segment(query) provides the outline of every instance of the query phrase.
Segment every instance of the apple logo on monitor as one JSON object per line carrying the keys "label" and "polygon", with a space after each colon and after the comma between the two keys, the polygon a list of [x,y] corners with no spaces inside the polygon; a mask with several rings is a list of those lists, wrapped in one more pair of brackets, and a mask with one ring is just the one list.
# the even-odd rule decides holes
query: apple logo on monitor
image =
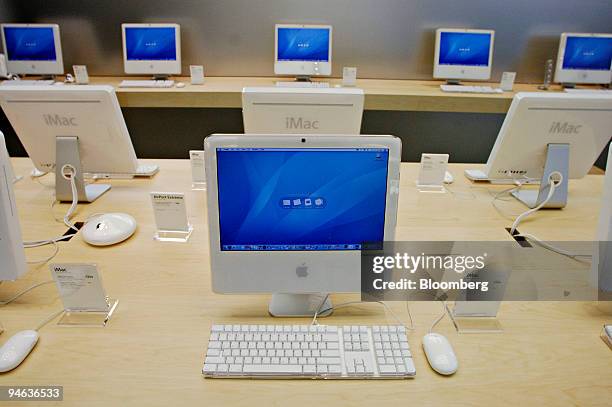
{"label": "apple logo on monitor", "polygon": [[297,267],[296,268],[296,273],[297,277],[302,278],[306,278],[308,275],[308,268],[305,264],[305,263]]}

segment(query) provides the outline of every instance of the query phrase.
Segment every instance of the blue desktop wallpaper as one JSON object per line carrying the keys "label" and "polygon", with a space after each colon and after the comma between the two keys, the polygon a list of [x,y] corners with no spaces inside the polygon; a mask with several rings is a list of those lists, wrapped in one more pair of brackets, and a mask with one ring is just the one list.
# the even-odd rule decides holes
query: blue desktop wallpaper
{"label": "blue desktop wallpaper", "polygon": [[49,27],[4,27],[4,35],[6,44],[8,60],[17,61],[56,61],[56,56],[53,29]]}
{"label": "blue desktop wallpaper", "polygon": [[277,60],[282,61],[298,61],[325,62],[329,62],[329,46],[330,30],[323,28],[279,28],[277,36],[278,43]]}
{"label": "blue desktop wallpaper", "polygon": [[217,164],[219,216],[221,250],[359,250],[363,242],[382,242],[384,237],[388,155],[388,149],[217,149]]}
{"label": "blue desktop wallpaper", "polygon": [[565,52],[563,62],[563,69],[576,69],[599,70],[610,70],[612,62],[612,38],[582,37],[573,37],[569,36],[566,40]]}
{"label": "blue desktop wallpaper", "polygon": [[175,29],[171,27],[144,27],[142,28],[130,27],[125,28],[126,46],[126,54],[128,60],[160,61],[167,60],[176,60],[176,46]]}
{"label": "blue desktop wallpaper", "polygon": [[491,34],[485,33],[480,33],[441,32],[440,41],[439,64],[444,65],[483,66],[488,66],[489,60]]}

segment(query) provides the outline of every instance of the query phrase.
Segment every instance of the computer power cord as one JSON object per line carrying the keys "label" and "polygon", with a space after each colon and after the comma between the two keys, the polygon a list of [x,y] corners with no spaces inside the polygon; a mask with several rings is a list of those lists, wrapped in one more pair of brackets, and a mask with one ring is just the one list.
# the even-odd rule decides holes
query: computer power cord
{"label": "computer power cord", "polygon": [[525,233],[521,233],[519,234],[515,234],[516,237],[522,237],[532,242],[549,250],[564,256],[580,261],[585,261],[580,259],[581,257],[588,258],[592,258],[592,254],[583,254],[575,253],[562,249],[547,242],[543,241],[537,237],[531,234]]}
{"label": "computer power cord", "polygon": [[[552,198],[557,187],[559,185],[563,182],[563,176],[559,171],[554,171],[549,175],[548,182],[550,187],[548,193],[547,197],[537,206],[526,211],[517,217],[511,227],[510,233],[514,235],[516,230],[518,226],[524,219],[543,208]],[[555,179],[554,177],[558,177]]]}
{"label": "computer power cord", "polygon": [[591,255],[574,253],[565,250],[543,241],[534,235],[527,233],[516,233],[519,224],[527,217],[544,207],[552,198],[556,189],[563,181],[563,176],[559,171],[555,171],[550,174],[548,179],[550,187],[547,197],[537,206],[525,212],[518,216],[512,225],[510,232],[514,237],[522,237],[531,241],[549,250],[567,257],[577,260],[581,257],[592,257]]}
{"label": "computer power cord", "polygon": [[62,314],[66,310],[62,309],[55,312],[47,317],[37,325],[33,330],[38,331],[58,316]]}
{"label": "computer power cord", "polygon": [[[64,224],[75,232],[49,239],[33,241],[27,241],[23,242],[24,248],[30,248],[48,245],[55,245],[57,248],[57,242],[70,238],[76,235],[79,230],[71,221],[71,219],[78,205],[78,193],[76,185],[76,171],[74,167],[66,163],[61,169],[61,174],[66,180],[70,181],[72,200],[71,205],[63,219]],[[45,261],[49,261],[57,254],[58,249],[51,257]]]}
{"label": "computer power cord", "polygon": [[34,289],[44,285],[53,283],[55,281],[51,280],[47,280],[40,283],[35,284],[27,288],[16,294],[12,297],[6,300],[2,301],[0,301],[0,306],[4,306],[7,305],[21,297]]}
{"label": "computer power cord", "polygon": [[332,311],[341,308],[352,305],[368,303],[377,303],[383,306],[392,316],[398,325],[404,326],[407,330],[411,331],[415,330],[413,318],[410,310],[408,301],[406,301],[406,307],[407,311],[410,321],[410,326],[405,325],[393,310],[387,304],[382,301],[374,301],[370,302],[358,301],[351,301],[343,303],[321,310],[321,308],[327,300],[330,294],[327,294],[316,311],[312,320],[311,325],[318,325],[317,316],[328,311]]}
{"label": "computer power cord", "polygon": [[[52,241],[49,243],[53,245],[53,253],[47,257],[39,260],[29,260],[25,262],[28,264],[44,264],[50,261],[58,254],[59,250],[59,246],[56,241]],[[24,248],[31,248],[36,246],[24,246]]]}
{"label": "computer power cord", "polygon": [[446,306],[446,302],[444,301],[442,301],[443,308],[443,312],[441,313],[439,317],[436,318],[430,327],[428,333],[433,333],[434,328],[436,327],[439,322],[443,319],[447,312]]}

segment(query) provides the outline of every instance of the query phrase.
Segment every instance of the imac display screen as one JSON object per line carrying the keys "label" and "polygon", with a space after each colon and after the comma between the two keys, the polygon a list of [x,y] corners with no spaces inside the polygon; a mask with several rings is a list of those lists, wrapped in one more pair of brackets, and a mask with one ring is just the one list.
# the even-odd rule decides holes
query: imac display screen
{"label": "imac display screen", "polygon": [[53,27],[4,27],[4,35],[6,46],[7,58],[11,61],[56,61],[56,54]]}
{"label": "imac display screen", "polygon": [[562,68],[565,69],[588,70],[610,70],[612,62],[612,38],[575,36],[567,36]]}
{"label": "imac display screen", "polygon": [[125,27],[126,54],[127,60],[136,61],[169,61],[176,60],[177,56],[176,49],[175,27]]}
{"label": "imac display screen", "polygon": [[216,152],[217,165],[220,243],[222,251],[275,250],[290,251],[303,250],[360,250],[363,243],[383,242],[384,236],[389,150],[385,148],[303,148],[299,149],[261,148],[218,148]]}
{"label": "imac display screen", "polygon": [[279,27],[277,30],[277,61],[297,61],[320,62],[329,62],[329,51],[330,30],[326,28],[287,28]]}
{"label": "imac display screen", "polygon": [[452,32],[441,32],[440,36],[439,65],[483,66],[488,66],[491,43],[491,33],[474,33]]}

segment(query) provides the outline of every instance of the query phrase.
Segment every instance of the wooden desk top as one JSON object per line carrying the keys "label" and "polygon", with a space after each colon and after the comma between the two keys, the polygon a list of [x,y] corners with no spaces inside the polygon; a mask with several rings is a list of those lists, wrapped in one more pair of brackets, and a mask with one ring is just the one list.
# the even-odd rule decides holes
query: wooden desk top
{"label": "wooden desk top", "polygon": [[[422,111],[494,113],[506,113],[515,93],[519,91],[537,91],[537,84],[514,84],[515,92],[505,92],[501,94],[486,94],[446,93],[441,91],[439,87],[442,81],[389,80],[369,79],[358,79],[357,86],[365,91],[365,110]],[[180,77],[174,78],[176,82],[183,82],[187,85],[183,88],[119,88],[119,83],[125,79],[139,79],[132,77],[91,77],[91,84],[110,84],[116,87],[121,107],[162,107],[241,108],[241,93],[244,86],[275,86],[275,81],[290,80],[289,78],[259,77],[207,77],[204,85],[191,85],[189,77]],[[322,79],[333,87],[341,84],[341,79]],[[478,83],[464,82],[469,84],[499,87],[499,83]],[[551,90],[560,91],[560,86],[551,86]]]}
{"label": "wooden desk top", "polygon": [[[77,207],[76,220],[83,220],[91,213],[116,211],[132,213],[140,224],[135,236],[118,246],[102,249],[88,246],[78,236],[63,244],[55,262],[96,262],[100,267],[107,293],[120,301],[116,314],[106,328],[61,328],[53,322],[42,328],[39,344],[19,368],[0,377],[0,385],[64,385],[64,405],[84,406],[147,405],[265,406],[276,405],[382,406],[423,405],[605,405],[612,398],[612,352],[598,337],[603,324],[612,320],[612,303],[575,302],[503,302],[498,318],[506,330],[502,334],[458,335],[447,318],[436,329],[449,338],[458,356],[460,369],[452,378],[439,376],[430,369],[421,348],[421,338],[441,311],[440,303],[410,302],[417,330],[409,337],[417,372],[416,379],[406,381],[214,380],[202,378],[200,372],[211,323],[307,323],[305,319],[273,319],[267,316],[268,295],[226,296],[211,293],[205,192],[190,190],[189,162],[185,160],[156,160],[162,168],[152,180],[112,180],[113,189],[94,203]],[[502,228],[512,223],[491,206],[491,194],[505,187],[471,185],[461,174],[466,165],[450,165],[456,181],[450,187],[452,194],[419,194],[414,187],[418,164],[402,164],[398,239],[443,240],[450,239],[497,240],[510,239]],[[569,207],[560,211],[542,211],[520,228],[546,239],[590,239],[594,236],[604,177],[591,175],[571,182]],[[53,177],[47,176],[37,182],[26,177],[15,185],[24,239],[39,239],[63,234],[66,227],[52,219],[66,211],[67,205],[56,205],[52,212]],[[185,191],[189,216],[195,229],[190,241],[186,244],[153,242],[154,226],[148,191]],[[8,306],[0,307],[0,318],[6,330],[0,337],[2,343],[15,332],[33,327],[62,306],[55,285],[41,286]],[[338,309],[325,324],[362,324],[395,323],[376,303]],[[34,283],[50,279],[47,265],[32,268],[22,280],[0,284],[0,298],[5,298]],[[524,210],[517,202],[507,201],[499,203],[503,213],[516,214]],[[16,174],[27,175],[32,165],[27,159],[14,159]],[[43,258],[52,248],[28,249],[28,259]],[[404,303],[389,303],[403,321],[408,321]],[[334,303],[357,299],[359,295],[333,295]]]}

